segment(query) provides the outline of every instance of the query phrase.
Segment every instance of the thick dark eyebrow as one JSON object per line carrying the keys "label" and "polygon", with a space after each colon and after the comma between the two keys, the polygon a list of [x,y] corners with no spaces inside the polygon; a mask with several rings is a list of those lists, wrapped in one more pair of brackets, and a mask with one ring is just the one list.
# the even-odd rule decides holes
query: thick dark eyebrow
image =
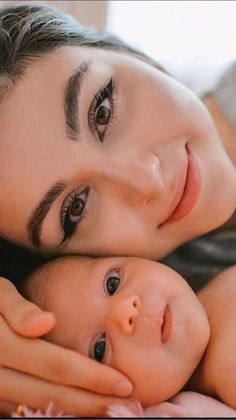
{"label": "thick dark eyebrow", "polygon": [[67,182],[63,181],[58,181],[47,191],[35,209],[32,213],[28,222],[27,225],[28,236],[30,240],[35,247],[39,248],[41,244],[40,237],[43,222],[49,211],[52,205],[59,195],[64,191],[67,186]]}
{"label": "thick dark eyebrow", "polygon": [[68,138],[74,141],[77,141],[79,137],[78,136],[80,131],[79,128],[79,117],[78,100],[81,87],[81,82],[82,84],[84,74],[88,72],[90,65],[91,64],[87,62],[83,62],[75,71],[70,77],[67,82],[64,94],[64,108],[66,124],[66,130]]}
{"label": "thick dark eyebrow", "polygon": [[[67,135],[70,140],[77,141],[79,138],[79,111],[78,103],[79,95],[84,74],[87,73],[90,67],[90,62],[85,61],[81,63],[69,78],[66,84],[64,95],[64,109]],[[66,181],[57,181],[45,194],[33,212],[27,224],[28,237],[34,246],[38,248],[41,246],[40,233],[41,235],[42,224],[50,209],[54,202],[62,192],[63,192],[67,185]]]}
{"label": "thick dark eyebrow", "polygon": [[[78,141],[79,129],[79,118],[78,99],[84,74],[88,72],[90,65],[88,62],[82,62],[69,78],[66,84],[64,95],[64,109],[66,124],[66,130],[68,138],[74,141]],[[28,237],[35,247],[39,248],[41,244],[40,237],[42,224],[52,205],[59,195],[63,192],[67,185],[66,181],[57,181],[46,193],[41,200],[33,212],[27,224]]]}

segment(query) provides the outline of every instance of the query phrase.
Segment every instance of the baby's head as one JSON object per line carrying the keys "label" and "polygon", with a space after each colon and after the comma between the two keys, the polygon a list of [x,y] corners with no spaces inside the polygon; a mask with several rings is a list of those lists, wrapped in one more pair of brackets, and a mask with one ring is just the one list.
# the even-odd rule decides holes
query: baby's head
{"label": "baby's head", "polygon": [[33,273],[26,282],[25,289],[27,297],[44,309],[53,312],[56,318],[55,328],[45,337],[50,341],[74,350],[115,368],[127,375],[133,384],[133,395],[145,405],[150,405],[168,399],[179,391],[186,383],[197,366],[205,350],[209,337],[209,327],[206,315],[198,299],[182,277],[171,269],[161,264],[148,260],[136,258],[102,258],[98,259],[68,256],[51,261]]}

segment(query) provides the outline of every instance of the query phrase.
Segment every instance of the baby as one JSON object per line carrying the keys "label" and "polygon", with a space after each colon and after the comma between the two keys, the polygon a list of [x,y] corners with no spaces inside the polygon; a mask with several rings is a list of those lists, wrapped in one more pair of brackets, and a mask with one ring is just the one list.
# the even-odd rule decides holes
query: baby
{"label": "baby", "polygon": [[160,403],[169,399],[175,395],[187,384],[187,389],[197,391],[217,398],[236,409],[236,359],[235,354],[236,336],[233,332],[236,316],[235,296],[236,292],[236,266],[219,275],[196,296],[182,277],[171,269],[159,263],[137,258],[90,258],[74,256],[67,256],[53,260],[35,271],[26,281],[23,294],[42,308],[55,314],[56,321],[54,329],[44,338],[52,342],[77,351],[101,363],[105,363],[123,372],[133,382],[133,397],[140,401],[145,407]]}

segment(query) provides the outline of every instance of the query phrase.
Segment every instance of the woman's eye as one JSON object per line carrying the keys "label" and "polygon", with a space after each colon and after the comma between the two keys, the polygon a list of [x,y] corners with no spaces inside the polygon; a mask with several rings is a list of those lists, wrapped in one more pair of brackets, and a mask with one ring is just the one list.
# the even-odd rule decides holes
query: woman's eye
{"label": "woman's eye", "polygon": [[94,346],[93,350],[93,354],[92,357],[97,361],[101,363],[103,360],[105,355],[106,347],[106,336],[104,333],[97,341]]}
{"label": "woman's eye", "polygon": [[79,191],[75,190],[64,200],[61,211],[61,224],[64,234],[63,238],[62,243],[67,239],[71,237],[78,223],[82,223],[81,222],[85,214],[85,209],[88,193],[89,195],[89,187],[86,187],[83,191]]}
{"label": "woman's eye", "polygon": [[100,137],[103,137],[105,132],[106,126],[109,123],[111,115],[111,105],[109,99],[105,99],[96,111],[95,118],[96,127]]}
{"label": "woman's eye", "polygon": [[114,271],[115,272],[110,273],[110,274],[106,281],[106,290],[109,295],[113,295],[116,291],[118,288],[120,284],[120,278],[119,273]]}
{"label": "woman's eye", "polygon": [[89,109],[88,116],[88,120],[89,126],[93,133],[97,134],[100,141],[103,142],[103,140],[107,126],[110,121],[112,117],[113,105],[113,100],[112,96],[114,87],[113,84],[113,79],[111,79],[107,85],[101,90],[96,94]]}

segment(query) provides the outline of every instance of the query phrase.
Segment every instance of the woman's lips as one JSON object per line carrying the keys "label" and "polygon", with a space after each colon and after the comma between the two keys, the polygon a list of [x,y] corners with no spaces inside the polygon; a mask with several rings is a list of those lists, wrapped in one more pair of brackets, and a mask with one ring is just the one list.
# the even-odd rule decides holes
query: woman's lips
{"label": "woman's lips", "polygon": [[201,188],[201,177],[199,168],[197,162],[188,145],[186,145],[187,158],[187,164],[182,173],[181,178],[179,182],[179,186],[175,194],[171,204],[170,209],[164,222],[162,222],[160,226],[164,226],[165,225],[179,220],[186,216],[193,208],[195,205],[199,196]]}
{"label": "woman's lips", "polygon": [[164,315],[163,318],[163,323],[161,329],[161,337],[162,343],[165,343],[170,339],[172,331],[172,314],[169,305],[167,305],[165,309]]}

